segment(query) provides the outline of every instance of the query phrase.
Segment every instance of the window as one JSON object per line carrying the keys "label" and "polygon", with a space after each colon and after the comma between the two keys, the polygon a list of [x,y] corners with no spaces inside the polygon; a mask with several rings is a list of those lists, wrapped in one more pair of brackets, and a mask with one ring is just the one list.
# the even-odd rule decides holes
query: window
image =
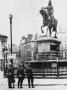
{"label": "window", "polygon": [[50,48],[50,50],[59,51],[59,46],[57,45],[51,45]]}

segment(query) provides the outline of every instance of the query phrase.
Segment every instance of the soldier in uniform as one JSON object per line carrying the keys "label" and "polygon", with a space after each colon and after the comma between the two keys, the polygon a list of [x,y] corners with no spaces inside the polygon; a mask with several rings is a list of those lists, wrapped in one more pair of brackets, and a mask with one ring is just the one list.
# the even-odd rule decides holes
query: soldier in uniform
{"label": "soldier in uniform", "polygon": [[14,69],[12,65],[12,87],[14,88],[15,87],[14,83],[15,83],[14,73]]}
{"label": "soldier in uniform", "polygon": [[14,88],[14,81],[15,83],[14,74],[14,70],[12,65],[11,63],[8,67],[7,72],[8,84],[9,89],[10,88]]}
{"label": "soldier in uniform", "polygon": [[28,80],[28,85],[30,89],[31,87],[30,86],[32,86],[32,89],[33,87],[34,89],[33,82],[33,72],[31,66],[31,64],[30,64],[26,67],[26,71]]}
{"label": "soldier in uniform", "polygon": [[23,88],[22,85],[25,75],[24,73],[24,69],[22,65],[20,64],[17,72],[18,82],[18,88]]}

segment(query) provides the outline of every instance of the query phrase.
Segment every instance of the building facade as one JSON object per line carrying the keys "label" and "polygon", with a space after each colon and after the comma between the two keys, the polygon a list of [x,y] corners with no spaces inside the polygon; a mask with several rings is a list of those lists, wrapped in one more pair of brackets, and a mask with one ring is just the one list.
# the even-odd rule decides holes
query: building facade
{"label": "building facade", "polygon": [[4,65],[5,58],[6,54],[7,44],[7,38],[9,38],[5,35],[0,35],[0,68],[3,69]]}
{"label": "building facade", "polygon": [[36,55],[38,51],[37,43],[36,38],[37,36],[36,35],[34,36],[30,34],[29,33],[28,37],[22,37],[22,41],[20,45],[20,52],[21,58],[21,62],[29,61],[36,60]]}

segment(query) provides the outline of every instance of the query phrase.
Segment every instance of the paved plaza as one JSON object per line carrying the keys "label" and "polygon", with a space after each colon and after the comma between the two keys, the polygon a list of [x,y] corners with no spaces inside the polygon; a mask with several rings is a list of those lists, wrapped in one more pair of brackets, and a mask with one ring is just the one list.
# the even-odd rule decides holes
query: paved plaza
{"label": "paved plaza", "polygon": [[[28,83],[26,78],[23,83],[23,88],[20,89],[26,90],[30,90],[28,89],[33,90],[61,90],[59,89],[63,90],[67,90],[67,79],[34,79],[34,82],[35,88],[28,88]],[[4,72],[0,71],[0,90],[9,90],[7,80],[8,79],[3,77],[3,73]],[[15,81],[15,86],[14,90],[18,90],[21,88],[18,89],[17,86],[17,78],[15,79],[16,83]],[[10,90],[12,90],[11,88]]]}

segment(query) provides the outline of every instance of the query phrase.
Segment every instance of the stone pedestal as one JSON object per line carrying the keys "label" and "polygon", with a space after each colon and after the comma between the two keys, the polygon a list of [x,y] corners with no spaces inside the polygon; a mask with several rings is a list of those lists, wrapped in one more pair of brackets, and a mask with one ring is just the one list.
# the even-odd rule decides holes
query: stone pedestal
{"label": "stone pedestal", "polygon": [[43,60],[41,59],[46,60],[56,60],[58,56],[59,48],[61,42],[57,39],[52,37],[44,36],[40,36],[37,41],[38,43],[38,55],[40,60]]}

